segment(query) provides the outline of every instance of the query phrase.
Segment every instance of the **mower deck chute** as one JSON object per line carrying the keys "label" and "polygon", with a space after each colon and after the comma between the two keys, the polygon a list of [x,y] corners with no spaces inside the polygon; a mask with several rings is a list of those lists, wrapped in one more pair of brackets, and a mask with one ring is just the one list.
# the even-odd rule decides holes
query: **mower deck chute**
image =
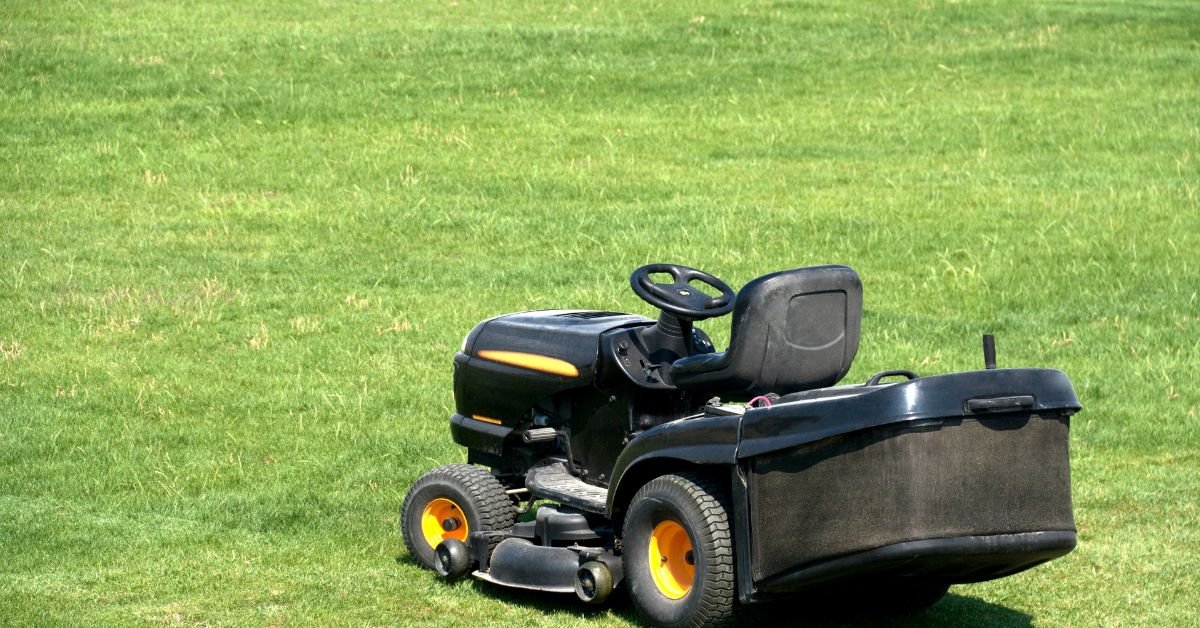
{"label": "mower deck chute", "polygon": [[[442,467],[419,480],[404,502],[401,527],[412,556],[450,579],[468,574],[500,585],[551,592],[572,592],[588,603],[602,603],[615,588],[625,587],[644,620],[656,625],[721,625],[735,622],[742,605],[818,590],[882,586],[905,610],[935,603],[949,585],[1001,578],[1069,553],[1077,543],[1071,503],[1068,445],[1070,417],[1081,409],[1067,375],[1053,369],[997,369],[994,338],[985,338],[984,370],[921,377],[908,370],[883,371],[861,385],[834,385],[848,370],[858,347],[863,290],[856,274],[845,266],[824,266],[774,273],[752,281],[736,294],[721,280],[693,269],[659,263],[641,268],[629,279],[634,292],[661,310],[657,320],[620,313],[567,310],[522,313],[488,319],[471,331],[454,361],[456,411],[451,418],[451,435],[468,450],[468,464]],[[695,323],[733,311],[730,348],[719,354]]]}

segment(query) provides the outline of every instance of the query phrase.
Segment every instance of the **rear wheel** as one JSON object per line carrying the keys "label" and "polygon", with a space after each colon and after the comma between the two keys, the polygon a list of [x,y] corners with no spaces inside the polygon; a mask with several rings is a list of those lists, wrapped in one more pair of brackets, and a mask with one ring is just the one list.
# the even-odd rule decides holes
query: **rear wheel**
{"label": "rear wheel", "polygon": [[623,563],[631,597],[639,613],[647,623],[665,626],[729,625],[734,622],[736,609],[733,544],[729,521],[728,499],[723,488],[699,474],[685,472],[656,478],[641,488],[630,503],[624,526],[623,545],[625,555]]}
{"label": "rear wheel", "polygon": [[477,531],[507,531],[513,526],[515,519],[515,508],[500,482],[483,468],[466,464],[452,464],[429,471],[415,482],[406,496],[401,509],[401,529],[405,544],[410,554],[427,568],[436,569],[438,562],[436,548],[442,541],[451,539],[466,543],[470,533]]}

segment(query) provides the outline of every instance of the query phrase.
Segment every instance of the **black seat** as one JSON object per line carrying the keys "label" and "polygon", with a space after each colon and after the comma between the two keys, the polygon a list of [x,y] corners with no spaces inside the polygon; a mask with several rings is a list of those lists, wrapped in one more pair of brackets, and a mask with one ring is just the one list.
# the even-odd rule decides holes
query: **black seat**
{"label": "black seat", "polygon": [[738,294],[733,312],[730,347],[724,352],[690,356],[675,361],[670,368],[671,381],[679,388],[743,397],[773,392],[781,395],[835,384],[849,369],[858,348],[862,310],[862,284],[856,273],[847,266],[827,265],[778,272],[760,277],[745,285]]}

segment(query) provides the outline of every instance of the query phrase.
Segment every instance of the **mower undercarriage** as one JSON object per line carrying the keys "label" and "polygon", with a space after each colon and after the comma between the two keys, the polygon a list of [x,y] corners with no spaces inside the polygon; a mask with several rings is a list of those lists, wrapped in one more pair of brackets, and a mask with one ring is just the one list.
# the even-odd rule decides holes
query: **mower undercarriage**
{"label": "mower undercarriage", "polygon": [[472,564],[478,566],[470,575],[481,580],[508,587],[557,593],[576,593],[585,603],[602,604],[624,578],[621,557],[614,552],[614,535],[611,526],[603,516],[556,504],[543,504],[537,510],[533,520],[517,523],[507,532],[478,531],[469,535],[466,542],[450,539],[441,542],[437,547],[438,573],[449,579],[457,579],[468,573]]}

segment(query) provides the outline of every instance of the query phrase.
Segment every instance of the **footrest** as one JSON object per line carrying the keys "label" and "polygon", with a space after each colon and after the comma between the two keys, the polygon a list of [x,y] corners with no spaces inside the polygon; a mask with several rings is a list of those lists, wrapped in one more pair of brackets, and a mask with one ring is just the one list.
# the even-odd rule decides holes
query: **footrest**
{"label": "footrest", "polygon": [[529,470],[526,477],[526,488],[535,496],[556,501],[565,505],[596,513],[606,513],[607,489],[586,483],[568,471],[564,461],[556,460],[535,467]]}

